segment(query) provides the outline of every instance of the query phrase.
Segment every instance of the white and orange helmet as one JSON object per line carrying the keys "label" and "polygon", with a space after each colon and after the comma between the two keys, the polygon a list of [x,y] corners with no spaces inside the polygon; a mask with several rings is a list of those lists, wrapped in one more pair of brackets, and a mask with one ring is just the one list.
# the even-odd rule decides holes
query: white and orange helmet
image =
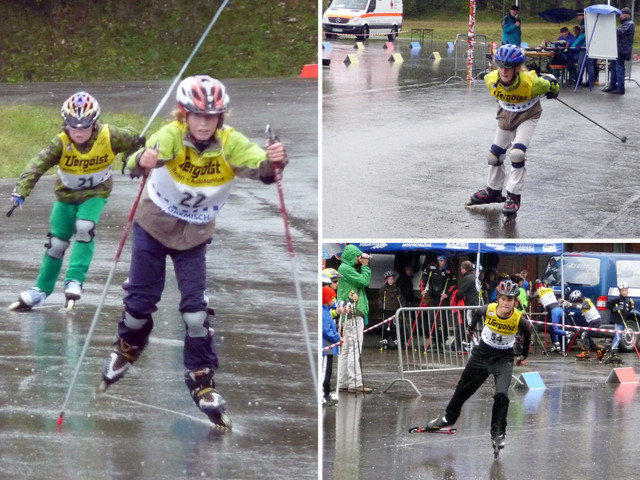
{"label": "white and orange helmet", "polygon": [[226,92],[225,86],[218,80],[206,75],[196,75],[185,78],[181,81],[177,90],[176,99],[179,105],[188,113],[219,114],[228,112],[229,108],[229,98]]}

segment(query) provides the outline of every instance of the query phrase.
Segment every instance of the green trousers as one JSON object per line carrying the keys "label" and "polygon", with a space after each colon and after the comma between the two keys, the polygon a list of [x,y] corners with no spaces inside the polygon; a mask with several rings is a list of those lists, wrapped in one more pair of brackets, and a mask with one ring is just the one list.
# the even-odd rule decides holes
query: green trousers
{"label": "green trousers", "polygon": [[[78,205],[55,201],[50,216],[51,235],[65,241],[69,241],[75,232],[76,220],[88,220],[97,225],[102,211],[107,203],[107,198],[91,198]],[[73,280],[84,283],[95,249],[94,239],[88,242],[75,241],[72,249],[68,267],[64,281]],[[53,258],[45,253],[35,285],[48,296],[53,292],[63,263],[63,258]]]}

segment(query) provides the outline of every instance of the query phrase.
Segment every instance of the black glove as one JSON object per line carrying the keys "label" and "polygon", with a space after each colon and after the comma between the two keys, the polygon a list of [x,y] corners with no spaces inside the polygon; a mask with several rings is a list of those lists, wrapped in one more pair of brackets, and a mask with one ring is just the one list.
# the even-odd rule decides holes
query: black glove
{"label": "black glove", "polygon": [[145,136],[139,134],[135,139],[130,148],[123,154],[121,174],[125,174],[126,167],[129,156],[139,149],[145,146],[146,142]]}
{"label": "black glove", "polygon": [[142,147],[146,145],[146,140],[145,136],[141,135],[139,135],[132,146],[133,151],[137,150]]}
{"label": "black glove", "polygon": [[540,77],[550,82],[550,91],[546,93],[546,98],[551,99],[558,97],[559,89],[559,85],[557,80],[555,76],[551,74],[544,74]]}

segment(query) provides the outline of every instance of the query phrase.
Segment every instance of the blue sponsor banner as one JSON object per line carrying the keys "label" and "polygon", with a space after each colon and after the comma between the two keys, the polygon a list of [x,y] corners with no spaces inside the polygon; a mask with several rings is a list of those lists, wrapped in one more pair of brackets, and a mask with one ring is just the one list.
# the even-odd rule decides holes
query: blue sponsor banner
{"label": "blue sponsor banner", "polygon": [[420,242],[398,243],[354,243],[360,250],[366,253],[391,253],[414,251],[437,251],[451,253],[486,253],[509,254],[532,255],[544,255],[561,254],[563,251],[563,244],[549,242],[535,243],[519,242],[515,243],[507,242],[484,242],[480,243],[470,242]]}

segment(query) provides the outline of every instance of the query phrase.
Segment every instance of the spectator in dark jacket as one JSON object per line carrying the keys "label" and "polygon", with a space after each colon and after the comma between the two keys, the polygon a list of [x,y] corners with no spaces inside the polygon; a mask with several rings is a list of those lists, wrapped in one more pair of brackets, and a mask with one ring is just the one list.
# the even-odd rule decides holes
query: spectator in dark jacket
{"label": "spectator in dark jacket", "polygon": [[506,15],[502,21],[502,45],[509,44],[520,46],[521,42],[521,23],[519,17],[518,18],[519,7],[515,4],[511,6],[509,14]]}
{"label": "spectator in dark jacket", "polygon": [[[430,280],[425,288],[422,292],[423,297],[428,293],[430,298],[430,306],[435,307],[450,306],[451,296],[457,282],[454,272],[450,269],[447,259],[444,255],[439,255],[437,259],[438,264],[429,266],[431,273]],[[440,316],[438,323],[438,330],[435,332],[436,336],[436,345],[444,348],[448,339],[448,329],[444,321],[445,316]]]}
{"label": "spectator in dark jacket", "polygon": [[413,278],[414,274],[412,265],[406,265],[403,273],[400,274],[396,283],[401,293],[401,302],[404,307],[414,307],[420,305],[420,299],[417,298],[414,293]]}
{"label": "spectator in dark jacket", "polygon": [[[379,308],[382,312],[382,319],[383,321],[392,316],[401,306],[400,299],[401,293],[399,288],[395,283],[395,275],[394,271],[390,270],[384,273],[385,284],[379,290],[378,304]],[[382,325],[382,346],[385,350],[388,346],[397,346],[395,320]]]}
{"label": "spectator in dark jacket", "polygon": [[456,279],[455,275],[450,268],[446,257],[442,255],[437,257],[437,266],[430,265],[429,267],[433,272],[428,288],[428,292],[430,297],[430,306],[448,306],[450,301],[450,295],[456,283]]}
{"label": "spectator in dark jacket", "polygon": [[621,23],[617,30],[617,44],[618,56],[617,60],[609,60],[609,68],[611,73],[610,82],[602,91],[604,92],[621,95],[625,93],[624,78],[625,80],[625,61],[630,61],[633,47],[635,26],[631,18],[631,10],[626,7],[621,9],[622,14],[620,16]]}
{"label": "spectator in dark jacket", "polygon": [[461,269],[462,277],[458,286],[458,296],[465,301],[465,305],[470,306],[479,305],[479,297],[478,290],[476,286],[476,281],[475,270],[472,262],[468,261],[462,262],[460,269]]}
{"label": "spectator in dark jacket", "polygon": [[[479,305],[479,295],[476,281],[475,268],[471,261],[466,260],[462,263],[460,268],[462,276],[458,286],[458,295],[459,299],[463,300],[466,306],[474,306]],[[474,310],[466,310],[467,328],[470,323]]]}
{"label": "spectator in dark jacket", "polygon": [[638,312],[636,311],[633,299],[628,296],[628,290],[629,286],[628,282],[623,281],[618,283],[619,296],[606,300],[606,307],[611,311],[610,318],[614,325],[615,332],[611,347],[611,357],[615,357],[618,351],[620,342],[622,338],[622,333],[626,327],[626,319],[637,317]]}

